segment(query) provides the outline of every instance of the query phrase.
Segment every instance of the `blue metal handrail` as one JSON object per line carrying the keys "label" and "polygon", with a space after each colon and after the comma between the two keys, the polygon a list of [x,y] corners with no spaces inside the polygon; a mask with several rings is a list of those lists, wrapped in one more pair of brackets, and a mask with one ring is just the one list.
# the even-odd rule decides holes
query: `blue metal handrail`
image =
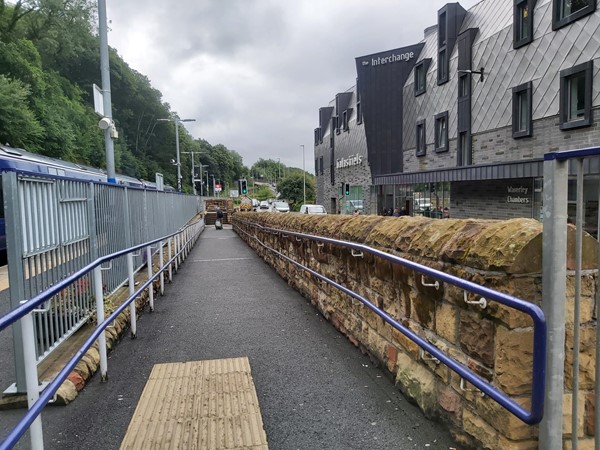
{"label": "blue metal handrail", "polygon": [[[0,450],[7,450],[12,448],[24,434],[46,405],[52,398],[77,364],[100,335],[134,300],[138,296],[154,282],[179,256],[186,248],[187,244],[197,236],[193,235],[181,247],[158,271],[130,296],[109,316],[101,323],[97,327],[75,354],[53,380],[44,389],[37,400],[8,435],[0,444]],[[201,222],[197,221],[183,227],[178,231],[157,239],[101,257],[81,269],[51,288],[37,295],[17,308],[0,318],[0,332],[4,329],[21,318],[71,284],[103,263],[113,259],[166,240]]]}
{"label": "blue metal handrail", "polygon": [[373,248],[362,244],[314,235],[268,227],[241,219],[236,220],[241,223],[258,228],[271,233],[278,233],[340,246],[366,252],[411,269],[428,276],[480,295],[527,314],[532,318],[534,325],[533,375],[532,380],[531,411],[527,410],[511,398],[466,367],[449,357],[436,347],[399,322],[365,298],[332,280],[297,262],[275,249],[267,245],[254,236],[234,224],[235,229],[249,236],[287,261],[304,270],[358,300],[389,324],[487,395],[524,422],[530,425],[538,424],[543,418],[545,391],[546,337],[546,323],[543,311],[536,305],[515,297],[478,285],[474,283]]}
{"label": "blue metal handrail", "polygon": [[600,147],[590,147],[588,148],[560,151],[545,153],[544,156],[544,161],[548,161],[557,160],[562,161],[577,158],[582,158],[600,155]]}

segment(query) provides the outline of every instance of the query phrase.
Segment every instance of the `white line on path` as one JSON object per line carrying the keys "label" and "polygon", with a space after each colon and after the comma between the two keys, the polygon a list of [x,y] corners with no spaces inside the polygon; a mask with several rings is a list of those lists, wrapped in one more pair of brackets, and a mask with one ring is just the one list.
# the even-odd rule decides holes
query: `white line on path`
{"label": "white line on path", "polygon": [[254,260],[259,258],[257,257],[247,257],[245,258],[234,258],[214,259],[197,259],[192,261],[195,262],[206,262],[225,261],[235,261],[250,260]]}

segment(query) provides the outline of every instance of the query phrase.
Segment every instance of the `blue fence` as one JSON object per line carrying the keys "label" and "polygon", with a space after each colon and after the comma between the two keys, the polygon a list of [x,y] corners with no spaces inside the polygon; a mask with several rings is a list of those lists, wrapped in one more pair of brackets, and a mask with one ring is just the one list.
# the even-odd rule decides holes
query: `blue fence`
{"label": "blue fence", "polygon": [[[132,254],[139,250],[145,249],[167,241],[170,246],[172,237],[182,245],[176,244],[178,249],[164,265],[135,291],[108,317],[100,323],[52,382],[47,385],[34,403],[29,405],[29,410],[10,433],[0,444],[0,450],[4,450],[12,448],[35,421],[39,421],[39,416],[42,410],[54,396],[61,385],[67,378],[77,364],[94,343],[104,332],[107,327],[146,289],[166,270],[171,271],[171,264],[177,264],[189,251],[204,228],[204,221],[198,221],[187,226],[177,232],[146,243],[104,256],[89,264],[54,286],[25,302],[17,308],[0,318],[0,331],[31,314],[37,308],[60,291],[76,282],[87,274],[98,268],[104,263],[119,257]],[[32,447],[36,448],[40,442],[41,436],[35,436],[32,429]],[[41,434],[41,421],[37,432]],[[28,390],[28,398],[31,399],[32,393]]]}

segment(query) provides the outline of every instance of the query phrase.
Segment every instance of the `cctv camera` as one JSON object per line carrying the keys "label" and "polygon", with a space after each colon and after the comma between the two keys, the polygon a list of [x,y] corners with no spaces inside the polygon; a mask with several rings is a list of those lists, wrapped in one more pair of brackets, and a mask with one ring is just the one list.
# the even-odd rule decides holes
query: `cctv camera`
{"label": "cctv camera", "polygon": [[111,119],[107,117],[103,117],[99,122],[98,125],[100,129],[104,130],[108,129],[111,125],[112,123]]}

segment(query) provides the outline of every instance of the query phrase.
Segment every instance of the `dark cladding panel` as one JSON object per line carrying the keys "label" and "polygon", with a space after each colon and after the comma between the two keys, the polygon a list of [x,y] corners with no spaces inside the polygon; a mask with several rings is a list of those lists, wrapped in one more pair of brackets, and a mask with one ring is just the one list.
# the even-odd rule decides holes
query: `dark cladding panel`
{"label": "dark cladding panel", "polygon": [[342,93],[338,93],[336,96],[336,112],[339,117],[341,117],[342,113],[348,108],[351,98],[352,100],[353,93],[351,92],[346,92]]}
{"label": "dark cladding panel", "polygon": [[373,175],[377,175],[401,172],[403,168],[402,157],[402,143],[403,87],[425,43],[420,43],[415,45],[356,58],[356,63],[358,79],[358,87],[367,143],[369,161]]}
{"label": "dark cladding panel", "polygon": [[319,109],[319,126],[321,129],[321,133],[324,134],[326,130],[332,115],[334,108],[332,107],[323,107]]}

